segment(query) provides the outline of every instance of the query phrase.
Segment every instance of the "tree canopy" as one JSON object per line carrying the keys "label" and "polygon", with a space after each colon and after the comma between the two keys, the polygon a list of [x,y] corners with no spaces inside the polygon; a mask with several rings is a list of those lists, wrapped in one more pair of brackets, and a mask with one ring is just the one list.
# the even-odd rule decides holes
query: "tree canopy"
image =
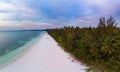
{"label": "tree canopy", "polygon": [[110,18],[109,17],[106,21],[105,17],[101,17],[99,20],[98,26],[96,27],[81,28],[79,27],[70,27],[70,26],[57,29],[55,29],[47,30],[47,31],[62,47],[65,51],[71,54],[75,59],[84,63],[92,68],[99,70],[97,71],[106,72],[119,72],[120,66],[120,29],[118,26],[117,28],[117,24],[111,15]]}

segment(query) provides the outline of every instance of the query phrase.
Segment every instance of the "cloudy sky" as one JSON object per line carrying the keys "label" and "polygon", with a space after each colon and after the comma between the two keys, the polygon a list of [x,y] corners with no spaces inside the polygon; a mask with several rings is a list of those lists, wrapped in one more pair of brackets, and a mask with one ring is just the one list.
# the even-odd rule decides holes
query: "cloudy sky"
{"label": "cloudy sky", "polygon": [[118,24],[119,27],[120,25],[120,0],[0,0],[0,28],[10,27],[15,28],[52,28],[57,27],[68,26],[68,25],[84,27],[89,26],[96,26],[98,22],[98,19],[102,16],[108,17],[111,15],[115,18]]}

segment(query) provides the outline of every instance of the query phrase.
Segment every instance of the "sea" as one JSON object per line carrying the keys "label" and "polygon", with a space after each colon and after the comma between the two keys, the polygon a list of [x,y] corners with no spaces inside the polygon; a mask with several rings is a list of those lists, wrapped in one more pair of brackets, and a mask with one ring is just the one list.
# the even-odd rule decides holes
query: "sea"
{"label": "sea", "polygon": [[19,31],[0,31],[0,66],[5,65],[14,60],[16,57],[21,55],[24,51],[28,49],[30,45],[34,44],[38,39],[38,37],[39,39],[41,35],[44,34],[44,31],[34,30],[23,30]]}

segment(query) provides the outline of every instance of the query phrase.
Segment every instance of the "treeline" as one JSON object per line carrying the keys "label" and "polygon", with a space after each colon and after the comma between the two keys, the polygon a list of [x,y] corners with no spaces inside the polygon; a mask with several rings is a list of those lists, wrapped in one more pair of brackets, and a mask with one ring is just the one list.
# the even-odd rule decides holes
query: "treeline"
{"label": "treeline", "polygon": [[93,70],[97,72],[97,71],[104,72],[119,72],[120,70],[120,28],[117,27],[114,19],[111,17],[106,20],[104,17],[102,17],[99,19],[99,23],[97,27],[80,28],[78,27],[70,27],[70,26],[62,28],[56,29],[58,28],[54,29],[47,30],[47,32],[61,45],[63,49],[69,53],[76,59],[84,63],[90,67],[91,68],[87,70],[89,70],[93,69]]}

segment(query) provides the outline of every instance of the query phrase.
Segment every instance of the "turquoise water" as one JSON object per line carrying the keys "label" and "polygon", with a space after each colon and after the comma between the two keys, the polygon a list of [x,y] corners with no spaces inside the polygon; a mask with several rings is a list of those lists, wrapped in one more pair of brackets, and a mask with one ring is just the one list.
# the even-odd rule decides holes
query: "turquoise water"
{"label": "turquoise water", "polygon": [[21,53],[27,48],[29,47],[26,47],[32,44],[36,41],[38,37],[44,33],[43,31],[0,31],[0,65],[4,64],[8,62],[12,59],[16,57],[15,56],[19,55]]}

